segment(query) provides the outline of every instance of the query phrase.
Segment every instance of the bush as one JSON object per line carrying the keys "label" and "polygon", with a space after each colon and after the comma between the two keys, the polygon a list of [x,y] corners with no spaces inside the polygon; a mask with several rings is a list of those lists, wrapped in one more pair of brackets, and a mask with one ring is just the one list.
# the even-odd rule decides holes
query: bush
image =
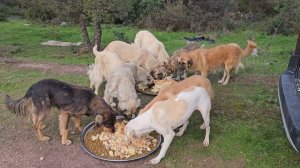
{"label": "bush", "polygon": [[8,7],[0,4],[0,21],[7,21],[7,17]]}
{"label": "bush", "polygon": [[276,11],[277,9],[278,13],[266,26],[266,32],[269,34],[278,34],[287,35],[292,33],[296,33],[298,31],[300,24],[300,3],[299,1],[287,0],[283,0],[276,6]]}

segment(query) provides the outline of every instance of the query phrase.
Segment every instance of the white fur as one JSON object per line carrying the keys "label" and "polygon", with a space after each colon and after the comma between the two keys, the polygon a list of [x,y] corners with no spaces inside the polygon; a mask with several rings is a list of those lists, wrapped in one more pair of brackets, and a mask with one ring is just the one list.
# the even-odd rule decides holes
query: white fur
{"label": "white fur", "polygon": [[139,66],[140,66],[149,72],[152,72],[154,77],[156,77],[161,73],[165,73],[165,70],[159,61],[155,59],[154,55],[147,50],[138,46],[134,44],[133,45],[120,41],[114,41],[110,43],[109,43],[105,49],[104,50],[104,51],[108,51],[116,53],[121,59],[124,62],[130,63],[134,63]]}
{"label": "white fur", "polygon": [[102,82],[109,79],[113,71],[117,68],[124,65],[130,67],[134,75],[134,78],[136,82],[144,82],[142,83],[146,85],[150,85],[152,84],[154,80],[148,72],[142,68],[133,64],[125,64],[120,58],[117,54],[109,51],[105,51],[99,52],[97,50],[97,46],[94,46],[93,51],[94,55],[96,56],[95,59],[95,63],[94,68],[91,68],[88,72],[89,77],[91,82],[90,86],[94,86],[95,88],[95,94],[98,94],[98,89]]}
{"label": "white fur", "polygon": [[138,46],[146,49],[153,54],[156,59],[161,63],[165,63],[168,62],[169,58],[169,56],[165,49],[165,48],[164,44],[157,39],[152,33],[146,30],[142,30],[137,33],[134,42],[134,44]]}
{"label": "white fur", "polygon": [[[158,156],[150,161],[153,164],[157,164],[164,156],[175,135],[174,129],[182,125],[184,126],[180,130],[176,135],[181,136],[185,130],[188,124],[188,120],[192,114],[195,110],[199,110],[203,118],[204,122],[200,128],[206,130],[205,138],[203,142],[205,146],[209,146],[210,122],[210,117],[211,101],[210,97],[203,87],[193,87],[188,88],[172,98],[164,101],[156,102],[149,110],[132,120],[126,125],[125,130],[125,134],[130,138],[136,136],[141,136],[142,134],[150,132],[154,130],[156,131],[164,137],[164,141],[162,145],[161,150]],[[174,102],[172,109],[180,109],[180,102],[184,102],[187,108],[183,111],[179,110],[174,110],[170,111],[170,102]]]}
{"label": "white fur", "polygon": [[120,66],[114,71],[108,80],[104,94],[104,99],[107,103],[113,107],[114,106],[113,98],[117,98],[118,100],[118,108],[123,111],[126,110],[125,114],[131,117],[136,111],[136,110],[140,105],[140,99],[138,99],[135,88],[135,84],[134,75],[132,71],[129,67],[124,66]]}

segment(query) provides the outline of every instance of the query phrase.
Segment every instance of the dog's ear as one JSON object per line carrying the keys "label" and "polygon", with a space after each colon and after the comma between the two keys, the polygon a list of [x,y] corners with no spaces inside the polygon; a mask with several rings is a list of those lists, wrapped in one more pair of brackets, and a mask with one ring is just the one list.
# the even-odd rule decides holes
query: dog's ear
{"label": "dog's ear", "polygon": [[177,62],[182,62],[182,58],[180,57],[178,57]]}
{"label": "dog's ear", "polygon": [[193,61],[191,60],[189,60],[188,63],[188,67],[191,67],[193,65]]}

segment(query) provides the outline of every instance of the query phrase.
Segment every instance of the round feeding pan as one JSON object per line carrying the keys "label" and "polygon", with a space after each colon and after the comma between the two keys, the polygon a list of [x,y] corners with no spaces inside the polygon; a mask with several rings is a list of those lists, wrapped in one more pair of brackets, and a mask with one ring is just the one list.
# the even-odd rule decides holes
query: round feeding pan
{"label": "round feeding pan", "polygon": [[143,90],[138,87],[138,84],[140,83],[136,83],[135,87],[137,91],[144,94],[153,96],[157,96],[159,94],[155,92],[152,92],[150,87],[146,88]]}
{"label": "round feeding pan", "polygon": [[80,144],[82,148],[86,153],[95,158],[101,160],[109,161],[114,162],[126,162],[140,159],[144,158],[148,156],[154,152],[158,149],[162,141],[162,137],[160,134],[157,139],[158,141],[158,143],[155,148],[154,148],[150,151],[145,153],[142,155],[135,157],[127,159],[111,159],[103,156],[99,156],[92,153],[85,144],[85,136],[90,130],[94,129],[94,122],[91,122],[86,126],[80,135]]}

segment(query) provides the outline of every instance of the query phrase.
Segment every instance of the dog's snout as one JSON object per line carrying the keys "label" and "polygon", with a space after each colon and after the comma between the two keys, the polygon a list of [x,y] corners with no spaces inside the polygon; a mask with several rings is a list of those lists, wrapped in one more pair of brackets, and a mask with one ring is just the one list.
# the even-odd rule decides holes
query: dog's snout
{"label": "dog's snout", "polygon": [[147,85],[150,87],[152,87],[156,84],[153,82]]}

